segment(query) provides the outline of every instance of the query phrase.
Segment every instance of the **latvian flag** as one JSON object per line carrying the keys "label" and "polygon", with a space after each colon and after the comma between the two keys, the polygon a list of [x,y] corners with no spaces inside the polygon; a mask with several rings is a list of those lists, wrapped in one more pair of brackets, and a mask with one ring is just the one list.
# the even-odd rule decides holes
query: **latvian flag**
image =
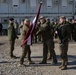
{"label": "latvian flag", "polygon": [[27,45],[31,45],[32,43],[32,41],[33,35],[35,31],[35,27],[36,27],[39,16],[42,4],[42,2],[41,2],[39,7],[37,15],[34,19],[31,25],[30,26],[30,27],[27,33],[26,32],[26,36],[22,44],[21,43],[21,47],[25,44],[27,43]]}

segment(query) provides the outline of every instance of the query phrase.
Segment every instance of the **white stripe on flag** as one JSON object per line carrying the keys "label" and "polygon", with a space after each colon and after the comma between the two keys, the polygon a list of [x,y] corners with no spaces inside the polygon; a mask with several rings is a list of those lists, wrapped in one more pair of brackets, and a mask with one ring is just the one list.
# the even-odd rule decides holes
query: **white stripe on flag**
{"label": "white stripe on flag", "polygon": [[32,29],[29,36],[27,40],[27,45],[31,45],[31,41],[32,43],[31,39],[32,41],[31,37],[32,39],[31,34],[34,28],[36,20],[36,17],[35,17],[32,23],[33,24]]}

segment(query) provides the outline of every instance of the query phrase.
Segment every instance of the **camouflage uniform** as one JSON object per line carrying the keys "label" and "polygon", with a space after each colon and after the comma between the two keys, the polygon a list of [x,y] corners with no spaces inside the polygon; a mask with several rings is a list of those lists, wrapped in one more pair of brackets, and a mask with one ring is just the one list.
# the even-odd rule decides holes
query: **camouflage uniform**
{"label": "camouflage uniform", "polygon": [[[51,35],[52,39],[51,37],[51,44],[50,42],[51,46],[51,50],[54,50],[54,39],[53,41],[54,35],[54,26],[53,25],[55,24],[51,23],[50,24],[50,19],[48,18],[46,18],[46,21],[47,25],[51,26],[50,27]],[[48,59],[47,57],[48,60],[52,59],[52,54],[50,50],[48,50]]]}
{"label": "camouflage uniform", "polygon": [[49,25],[45,22],[43,22],[40,26],[40,28],[38,32],[37,31],[37,35],[40,34],[42,35],[43,45],[43,59],[41,63],[39,64],[43,64],[47,63],[47,56],[48,50],[49,50],[53,59],[53,63],[57,63],[56,55],[54,49],[54,44],[52,32],[50,25]]}
{"label": "camouflage uniform", "polygon": [[58,25],[57,29],[58,33],[58,35],[59,39],[58,37],[59,41],[60,54],[62,61],[62,65],[58,68],[66,69],[67,67],[68,58],[67,54],[68,48],[68,40],[70,37],[70,32],[71,34],[70,30],[71,32],[70,27],[70,26],[68,22],[64,22],[64,23]]}
{"label": "camouflage uniform", "polygon": [[[31,49],[30,49],[30,45],[25,44],[22,46],[22,56],[20,57],[20,64],[22,65],[24,61],[24,58],[26,57],[26,54],[28,59],[29,64],[33,64],[33,62],[31,61],[31,57],[30,56],[31,55]],[[22,39],[22,43],[24,41],[25,38],[25,36],[29,29],[29,25],[23,25],[23,27],[22,27],[21,39]],[[28,20],[27,20],[28,21]],[[27,54],[28,54],[28,55]]]}
{"label": "camouflage uniform", "polygon": [[10,57],[14,57],[13,53],[15,41],[16,37],[17,39],[16,33],[15,26],[14,28],[14,23],[9,23],[8,28],[8,35],[10,46]]}

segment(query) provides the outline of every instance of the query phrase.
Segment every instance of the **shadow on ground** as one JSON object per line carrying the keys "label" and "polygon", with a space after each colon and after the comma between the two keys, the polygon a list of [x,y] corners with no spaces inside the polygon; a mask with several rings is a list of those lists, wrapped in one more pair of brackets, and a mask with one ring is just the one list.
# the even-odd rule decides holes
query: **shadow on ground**
{"label": "shadow on ground", "polygon": [[0,46],[6,44],[4,43],[0,43]]}

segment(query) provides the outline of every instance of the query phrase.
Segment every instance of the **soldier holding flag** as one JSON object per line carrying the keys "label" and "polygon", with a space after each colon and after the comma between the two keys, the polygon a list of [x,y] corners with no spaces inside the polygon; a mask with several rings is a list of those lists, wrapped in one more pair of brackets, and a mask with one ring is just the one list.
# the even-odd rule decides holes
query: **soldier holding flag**
{"label": "soldier holding flag", "polygon": [[[30,45],[27,45],[27,43],[22,46],[22,56],[20,58],[19,66],[23,65],[24,60],[25,56],[27,55],[28,60],[29,64],[34,64],[34,62],[33,61],[31,61],[31,58],[30,55],[31,55],[31,49],[30,49]],[[30,27],[30,20],[29,19],[26,19],[24,20],[24,24],[22,28],[22,32],[21,33],[22,36],[21,35],[22,43],[24,40],[26,36],[25,36],[28,31]],[[28,55],[27,54],[28,54]]]}
{"label": "soldier holding flag", "polygon": [[33,60],[32,62],[31,60],[31,56],[30,58],[31,53],[30,46],[32,43],[32,41],[33,35],[35,31],[35,27],[36,27],[39,16],[42,3],[41,2],[38,10],[37,16],[34,18],[33,23],[32,22],[30,26],[30,20],[26,19],[25,18],[24,24],[22,28],[22,34],[21,32],[22,36],[22,40],[23,44],[22,42],[21,46],[23,50],[22,57],[21,55],[19,66],[23,65],[24,59],[24,58],[26,55],[28,51],[28,58],[29,64],[34,64]]}

